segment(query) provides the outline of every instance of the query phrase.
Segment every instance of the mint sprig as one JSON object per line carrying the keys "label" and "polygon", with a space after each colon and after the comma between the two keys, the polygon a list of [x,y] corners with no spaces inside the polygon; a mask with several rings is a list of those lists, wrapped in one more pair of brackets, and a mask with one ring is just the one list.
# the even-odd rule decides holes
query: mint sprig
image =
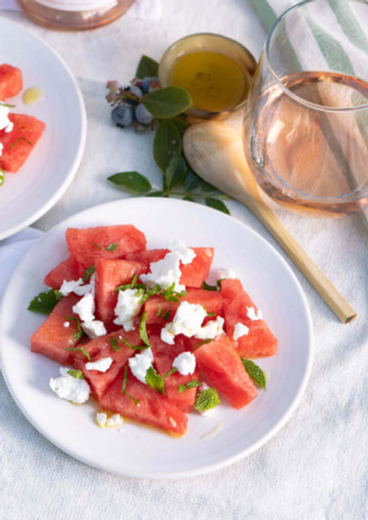
{"label": "mint sprig", "polygon": [[65,350],[70,351],[81,351],[87,358],[90,363],[91,361],[91,357],[90,355],[84,347],[66,347]]}
{"label": "mint sprig", "polygon": [[87,282],[92,274],[94,274],[96,270],[94,264],[92,264],[92,265],[85,269],[83,276],[83,278],[82,278],[84,283],[88,283]]}
{"label": "mint sprig", "polygon": [[111,339],[110,337],[110,344],[111,348],[115,351],[119,351],[121,350],[119,346],[118,345],[118,341],[116,337],[112,337]]}
{"label": "mint sprig", "polygon": [[252,361],[247,359],[241,358],[241,360],[245,369],[252,380],[259,386],[263,389],[266,390],[267,381],[264,373],[261,368]]}
{"label": "mint sprig", "polygon": [[77,379],[81,379],[82,380],[86,378],[81,370],[76,370],[70,369],[72,370],[68,370],[67,374]]}
{"label": "mint sprig", "polygon": [[28,307],[28,310],[38,313],[48,315],[51,313],[57,304],[63,297],[61,293],[57,290],[51,289],[51,290],[39,293],[35,298],[33,298]]}
{"label": "mint sprig", "polygon": [[203,412],[214,408],[220,404],[220,400],[217,392],[215,388],[210,388],[201,392],[197,395],[196,400],[194,405],[194,409],[199,410],[197,411]]}
{"label": "mint sprig", "polygon": [[201,386],[202,383],[199,381],[194,379],[183,385],[178,385],[178,392],[179,394],[189,389]]}
{"label": "mint sprig", "polygon": [[163,395],[166,396],[165,386],[164,382],[164,378],[157,373],[153,366],[150,366],[146,373],[145,381],[151,389],[155,390],[159,392]]}
{"label": "mint sprig", "polygon": [[173,311],[169,310],[167,311],[162,314],[162,318],[167,322],[171,319],[170,318],[172,312]]}
{"label": "mint sprig", "polygon": [[126,386],[128,375],[128,371],[126,366],[124,369],[124,375],[123,384],[121,390],[121,392],[131,399],[135,404],[137,406],[139,406],[139,400],[133,397],[133,396],[126,392]]}
{"label": "mint sprig", "polygon": [[152,346],[150,345],[147,333],[146,327],[146,323],[147,311],[144,311],[141,316],[140,324],[139,326],[139,330],[140,336],[144,344],[148,347]]}
{"label": "mint sprig", "polygon": [[179,298],[184,296],[188,293],[185,290],[180,292],[175,291],[175,281],[171,286],[161,292],[161,296],[162,296],[168,301],[175,302],[179,302]]}

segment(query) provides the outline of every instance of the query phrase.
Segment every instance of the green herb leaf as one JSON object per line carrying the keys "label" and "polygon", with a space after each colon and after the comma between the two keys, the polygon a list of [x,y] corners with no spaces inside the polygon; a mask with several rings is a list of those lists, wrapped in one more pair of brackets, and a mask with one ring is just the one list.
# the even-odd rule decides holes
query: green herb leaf
{"label": "green herb leaf", "polygon": [[29,140],[22,136],[20,137],[12,144],[10,149],[12,150],[19,142],[23,140],[32,147],[34,146]]}
{"label": "green herb leaf", "polygon": [[92,264],[92,265],[85,269],[83,276],[83,282],[86,283],[89,279],[92,274],[95,273],[96,270],[94,264]]}
{"label": "green herb leaf", "polygon": [[177,369],[178,368],[174,367],[172,368],[164,375],[164,379],[168,378],[171,375],[177,371]]}
{"label": "green herb leaf", "polygon": [[177,86],[171,86],[148,93],[144,96],[142,101],[147,110],[156,117],[161,119],[172,118],[180,114],[186,110],[191,106],[192,102],[190,94],[182,88]]}
{"label": "green herb leaf", "polygon": [[82,338],[84,334],[84,331],[82,330],[80,322],[78,317],[77,317],[71,316],[73,317],[65,317],[65,319],[69,321],[73,321],[77,323],[77,325],[78,331],[74,334],[74,338],[78,340]]}
{"label": "green herb leaf", "polygon": [[245,369],[252,380],[258,385],[265,390],[266,390],[266,377],[264,373],[260,367],[250,360],[249,360],[242,358],[241,359]]}
{"label": "green herb leaf", "polygon": [[210,317],[215,317],[216,315],[216,313],[214,312],[210,313],[207,313],[207,316]]}
{"label": "green herb leaf", "polygon": [[119,346],[118,345],[118,341],[116,337],[112,337],[111,339],[110,337],[110,342],[111,348],[115,351],[119,351],[121,350]]}
{"label": "green herb leaf", "polygon": [[180,134],[171,120],[159,120],[158,126],[154,140],[153,148],[154,158],[157,164],[164,174],[165,173],[173,155],[181,153],[182,149],[182,143]]}
{"label": "green herb leaf", "polygon": [[162,314],[162,318],[167,322],[170,320],[170,316],[172,311],[170,310],[166,311],[166,312]]}
{"label": "green herb leaf", "polygon": [[167,301],[178,302],[179,302],[179,297],[185,296],[187,293],[187,291],[176,292],[175,289],[175,281],[170,287],[165,290],[162,291],[161,296],[163,296]]}
{"label": "green herb leaf", "polygon": [[82,371],[80,370],[74,370],[72,369],[68,371],[67,374],[77,379],[85,379],[85,377]]}
{"label": "green herb leaf", "polygon": [[151,365],[147,371],[145,379],[146,382],[150,388],[159,392],[166,396],[164,381],[164,377],[163,379],[157,372]]}
{"label": "green herb leaf", "polygon": [[140,336],[145,345],[147,345],[149,348],[150,346],[149,340],[148,338],[146,328],[146,321],[147,311],[144,311],[142,314],[139,328]]}
{"label": "green herb leaf", "polygon": [[191,170],[189,170],[186,177],[184,184],[185,190],[188,192],[194,191],[196,189],[201,186],[204,182],[200,177]]}
{"label": "green herb leaf", "polygon": [[50,314],[57,304],[63,297],[59,291],[51,289],[51,290],[41,293],[32,300],[28,306],[28,310],[38,313],[48,315]]}
{"label": "green herb leaf", "polygon": [[0,185],[1,187],[4,183],[5,177],[3,169],[2,169],[0,165]]}
{"label": "green herb leaf", "polygon": [[214,340],[212,339],[204,339],[206,340],[202,340],[195,344],[192,348],[193,351],[197,349],[206,344],[207,344]]}
{"label": "green herb leaf", "polygon": [[95,242],[92,244],[100,250],[103,250],[103,247],[102,247],[96,243]]}
{"label": "green herb leaf", "polygon": [[119,244],[115,242],[116,243],[113,243],[106,247],[106,250],[113,252],[114,251],[119,247]]}
{"label": "green herb leaf", "polygon": [[169,190],[179,185],[184,181],[187,169],[187,164],[184,158],[181,153],[180,154],[176,154],[171,157],[169,164],[166,171],[166,183]]}
{"label": "green herb leaf", "polygon": [[9,108],[15,108],[16,106],[17,105],[13,105],[2,102],[0,102],[0,106],[6,107]]}
{"label": "green herb leaf", "polygon": [[193,388],[201,386],[202,383],[199,381],[194,379],[190,381],[184,385],[179,385],[178,388],[178,392],[179,394],[191,388]]}
{"label": "green herb leaf", "polygon": [[146,193],[146,197],[163,197],[167,198],[169,194],[163,191],[154,191],[147,194]]}
{"label": "green herb leaf", "polygon": [[135,171],[131,171],[129,172],[125,172],[117,173],[107,178],[107,180],[119,186],[122,186],[133,192],[137,194],[145,194],[152,190],[152,186],[149,180],[141,174]]}
{"label": "green herb leaf", "polygon": [[121,337],[119,337],[119,340],[123,342],[125,344],[130,348],[134,350],[143,350],[149,348],[149,345],[145,345],[135,346],[128,342],[128,341]]}
{"label": "green herb leaf", "polygon": [[230,215],[230,212],[224,203],[220,200],[212,198],[206,197],[205,200],[205,202],[207,206],[222,212],[228,215]]}
{"label": "green herb leaf", "polygon": [[141,298],[140,303],[142,304],[146,302],[150,297],[158,293],[162,290],[161,286],[158,284],[157,284],[154,286]]}
{"label": "green herb leaf", "polygon": [[215,408],[219,403],[220,405],[220,400],[217,392],[215,388],[210,388],[201,392],[197,395],[196,400],[193,408],[201,412]]}
{"label": "green herb leaf", "polygon": [[158,71],[158,63],[150,57],[143,55],[138,65],[136,72],[136,77],[140,79],[143,79],[147,77],[157,77]]}
{"label": "green herb leaf", "polygon": [[91,357],[89,353],[88,353],[84,347],[77,347],[71,348],[73,347],[68,347],[64,349],[68,351],[78,351],[80,350],[87,358],[90,363],[91,361]]}
{"label": "green herb leaf", "polygon": [[159,307],[157,314],[156,312],[156,316],[160,316],[162,312],[162,307],[160,304]]}
{"label": "green herb leaf", "polygon": [[137,407],[139,404],[139,400],[135,398],[126,392],[126,389],[125,391],[128,376],[128,372],[127,367],[125,367],[124,372],[123,386],[122,387],[121,392],[131,399],[135,404]]}
{"label": "green herb leaf", "polygon": [[214,286],[207,284],[204,280],[202,283],[202,289],[204,289],[210,291],[217,291],[218,289],[217,285],[215,286]]}
{"label": "green herb leaf", "polygon": [[226,280],[226,278],[222,278],[222,279],[217,280],[217,285],[221,291],[221,285],[222,281]]}
{"label": "green herb leaf", "polygon": [[194,203],[196,202],[191,196],[187,195],[183,197],[182,200],[188,201],[190,202],[194,202]]}

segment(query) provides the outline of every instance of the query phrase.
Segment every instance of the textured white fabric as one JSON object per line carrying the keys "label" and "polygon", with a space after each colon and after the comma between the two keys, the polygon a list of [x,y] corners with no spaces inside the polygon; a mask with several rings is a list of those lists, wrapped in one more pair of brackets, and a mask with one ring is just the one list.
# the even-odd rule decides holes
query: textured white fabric
{"label": "textured white fabric", "polygon": [[[41,437],[18,410],[11,398],[0,374],[0,520],[98,520],[102,519],[123,520],[365,520],[367,515],[368,465],[368,368],[367,316],[368,312],[368,237],[357,216],[334,221],[305,218],[273,206],[281,221],[357,310],[357,322],[342,326],[290,261],[286,258],[305,290],[313,317],[315,330],[315,363],[310,383],[299,407],[283,430],[265,446],[243,461],[211,475],[172,482],[136,480],[114,476],[88,467],[67,456]],[[162,177],[152,158],[152,134],[136,135],[130,130],[119,130],[110,124],[110,111],[104,100],[106,79],[117,79],[128,82],[134,74],[137,62],[143,53],[158,59],[171,43],[184,35],[197,32],[216,32],[237,39],[259,57],[266,35],[246,0],[163,0],[163,18],[159,21],[132,20],[123,17],[113,24],[95,31],[73,33],[51,32],[30,23],[19,13],[5,13],[6,18],[17,21],[46,40],[62,54],[77,77],[85,98],[89,123],[86,151],[75,181],[59,203],[35,225],[45,231],[61,220],[84,208],[124,196],[105,181],[107,176],[122,170],[137,170],[148,176],[157,188]],[[237,202],[230,202],[229,206],[233,215],[263,236],[285,256],[275,242],[251,213]]]}

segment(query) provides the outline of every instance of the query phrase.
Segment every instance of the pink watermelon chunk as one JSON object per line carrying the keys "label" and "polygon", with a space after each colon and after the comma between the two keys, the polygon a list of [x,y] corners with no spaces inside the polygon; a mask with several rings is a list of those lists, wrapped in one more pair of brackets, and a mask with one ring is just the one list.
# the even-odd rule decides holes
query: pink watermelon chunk
{"label": "pink watermelon chunk", "polygon": [[54,309],[46,320],[33,335],[31,338],[31,348],[32,352],[39,353],[61,364],[68,364],[71,357],[71,352],[64,349],[68,347],[74,348],[79,341],[73,337],[78,330],[76,322],[70,321],[68,329],[62,325],[67,321],[65,318],[75,316],[72,311],[73,306],[78,302],[80,298],[72,293],[58,302]]}
{"label": "pink watermelon chunk", "polygon": [[[118,375],[120,371],[127,363],[130,357],[135,355],[137,352],[129,347],[118,338],[122,337],[127,341],[133,345],[141,345],[142,342],[138,331],[125,332],[123,328],[117,331],[95,339],[87,343],[84,347],[91,357],[91,361],[94,362],[100,359],[108,357],[112,358],[113,362],[110,368],[104,373],[94,370],[86,370],[85,366],[88,360],[82,352],[78,351],[72,353],[72,361],[75,368],[83,371],[86,379],[90,385],[94,396],[99,400]],[[120,350],[116,350],[115,342],[113,347],[111,341],[115,339]]]}
{"label": "pink watermelon chunk", "polygon": [[[203,281],[205,281],[208,276],[214,256],[214,249],[209,247],[200,247],[198,248],[191,248],[195,251],[196,256],[190,264],[185,265],[181,265],[181,269],[182,275],[180,281],[184,286],[195,288],[201,288]],[[129,253],[126,257],[127,260],[133,260],[143,262],[146,266],[146,272],[149,272],[150,263],[156,262],[164,258],[169,251],[168,249],[158,249],[154,250],[141,251],[134,253]]]}
{"label": "pink watermelon chunk", "polygon": [[9,114],[9,120],[14,123],[14,127],[12,131],[6,134],[5,130],[0,131],[0,142],[3,146],[2,154],[0,158],[1,166],[3,170],[16,173],[23,165],[41,137],[46,126],[45,124],[34,117],[18,114]]}
{"label": "pink watermelon chunk", "polygon": [[52,270],[46,276],[44,280],[44,284],[54,289],[59,289],[61,286],[64,280],[67,281],[77,280],[82,277],[84,273],[84,269],[80,266],[74,257],[71,254],[68,259],[63,261],[59,264]]}
{"label": "pink watermelon chunk", "polygon": [[247,307],[254,307],[256,312],[258,309],[250,297],[243,289],[241,282],[237,279],[227,279],[222,281],[221,286],[221,290],[224,300],[224,306],[225,328],[229,338],[233,337],[234,330],[237,323],[242,323],[248,327],[249,331],[248,335],[242,336],[237,342],[237,349],[241,357],[246,358],[250,358],[265,357],[275,355],[277,352],[278,341],[272,333],[264,320],[260,320],[252,321],[247,314]]}
{"label": "pink watermelon chunk", "polygon": [[[208,313],[214,313],[217,315],[222,315],[223,302],[223,298],[220,292],[210,291],[202,289],[188,289],[188,294],[180,298],[179,299],[179,303],[175,302],[169,302],[161,296],[156,296],[149,298],[145,304],[145,311],[147,311],[146,323],[151,325],[155,324],[164,326],[166,322],[162,316],[166,311],[171,311],[171,313],[168,321],[172,321],[175,315],[177,309],[182,301],[186,301],[192,304],[198,304],[204,306]],[[158,314],[161,308],[160,316]]]}
{"label": "pink watermelon chunk", "polygon": [[150,425],[177,435],[182,435],[186,432],[188,419],[185,413],[171,403],[169,399],[158,392],[152,389],[147,385],[142,383],[134,377],[128,368],[128,377],[125,391],[139,401],[138,407],[131,398],[121,392],[124,376],[124,368],[114,382],[99,400],[100,408],[118,413],[127,418]]}
{"label": "pink watermelon chunk", "polygon": [[22,90],[23,86],[22,75],[21,70],[8,64],[2,64],[0,67],[0,100],[3,101],[18,94]]}
{"label": "pink watermelon chunk", "polygon": [[[176,338],[175,345],[168,345],[160,340],[160,328],[157,327],[150,330],[148,334],[154,357],[154,362],[156,369],[161,376],[163,376],[172,369],[172,364],[177,356],[186,350],[183,338],[179,336]],[[174,373],[165,379],[165,389],[169,400],[176,406],[184,412],[189,413],[193,408],[196,396],[197,388],[192,388],[180,393],[178,391],[178,385],[184,385],[194,379],[198,379],[199,371],[197,367],[193,375],[184,376],[177,372]]]}
{"label": "pink watermelon chunk", "polygon": [[[93,264],[97,258],[106,258],[111,259],[124,258],[127,253],[141,250],[146,248],[146,239],[143,233],[131,225],[118,225],[114,226],[103,226],[83,229],[69,228],[66,232],[66,239],[71,253],[82,266],[86,268]],[[110,246],[112,246],[111,250],[106,249]]]}
{"label": "pink watermelon chunk", "polygon": [[256,387],[245,370],[240,357],[229,338],[225,336],[202,346],[195,351],[195,355],[199,366],[204,372],[218,391],[224,393],[227,399],[232,406],[237,409],[241,409],[252,401],[257,395]]}
{"label": "pink watermelon chunk", "polygon": [[112,260],[104,258],[100,258],[95,261],[95,284],[96,306],[96,311],[98,318],[103,321],[109,331],[111,327],[116,328],[113,323],[114,317],[114,311],[118,297],[115,288],[120,285],[130,283],[135,275],[144,272],[145,268],[144,264],[139,262],[122,260]]}

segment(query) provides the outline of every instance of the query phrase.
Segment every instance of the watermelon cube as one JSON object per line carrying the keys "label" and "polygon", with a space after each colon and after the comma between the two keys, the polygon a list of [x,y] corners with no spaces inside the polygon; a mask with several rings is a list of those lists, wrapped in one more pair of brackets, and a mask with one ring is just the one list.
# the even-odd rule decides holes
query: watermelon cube
{"label": "watermelon cube", "polygon": [[195,355],[199,366],[203,371],[217,390],[224,393],[227,399],[232,406],[237,409],[241,409],[252,401],[257,395],[256,387],[246,371],[243,365],[239,355],[228,337],[225,336],[202,346],[195,351]]}
{"label": "watermelon cube", "polygon": [[72,348],[77,346],[78,340],[73,335],[78,332],[77,323],[73,321],[69,321],[69,327],[64,327],[64,323],[68,320],[64,318],[76,316],[72,310],[73,306],[78,302],[80,298],[73,294],[70,295],[60,300],[46,320],[33,335],[31,338],[31,348],[32,352],[39,353],[61,364],[69,364],[71,356],[71,352],[65,349],[68,347]]}
{"label": "watermelon cube", "polygon": [[256,313],[258,309],[248,294],[244,291],[240,280],[236,279],[227,279],[222,281],[221,286],[221,290],[224,300],[225,329],[229,337],[233,337],[235,327],[237,323],[241,323],[249,328],[249,333],[239,338],[237,342],[237,350],[241,357],[246,358],[252,358],[272,356],[276,354],[278,342],[263,319],[261,320],[252,321],[248,316],[248,308],[253,307]]}
{"label": "watermelon cube", "polygon": [[22,75],[21,70],[8,64],[2,64],[0,67],[0,100],[3,101],[18,94],[22,90],[23,86]]}
{"label": "watermelon cube", "polygon": [[[181,265],[182,277],[181,275],[180,283],[188,287],[197,288],[201,288],[203,281],[205,281],[208,276],[214,256],[214,249],[209,247],[192,248],[196,254],[196,256],[190,264],[185,265]],[[149,250],[130,253],[126,256],[126,260],[133,260],[143,262],[146,266],[146,272],[149,272],[150,263],[156,262],[164,258],[169,251],[168,249],[157,249],[155,250]]]}
{"label": "watermelon cube", "polygon": [[44,284],[54,289],[59,289],[61,286],[64,280],[67,281],[77,280],[84,275],[84,269],[80,266],[74,257],[71,254],[68,259],[63,261],[47,274],[44,280]]}
{"label": "watermelon cube", "polygon": [[86,268],[93,264],[97,258],[106,258],[111,259],[124,258],[127,253],[138,251],[146,248],[146,239],[143,233],[131,225],[118,225],[114,226],[103,226],[83,229],[69,228],[66,232],[66,238],[70,252],[83,267]]}
{"label": "watermelon cube", "polygon": [[182,435],[186,432],[188,419],[184,412],[171,403],[169,399],[140,381],[133,376],[129,368],[127,382],[125,390],[128,394],[139,401],[138,405],[127,395],[122,393],[122,389],[124,376],[124,368],[110,387],[99,400],[100,408],[121,414],[124,417],[164,430],[176,435]]}
{"label": "watermelon cube", "polygon": [[127,363],[130,357],[136,354],[136,351],[132,349],[119,339],[122,337],[127,341],[133,345],[141,345],[142,342],[138,331],[125,332],[123,328],[117,331],[95,339],[84,345],[85,349],[90,355],[92,363],[100,359],[108,357],[112,358],[113,362],[110,368],[104,373],[96,370],[86,370],[85,366],[88,361],[87,357],[80,351],[72,352],[72,361],[75,368],[82,370],[88,383],[89,383],[94,396],[99,400],[103,394],[113,382],[121,370]]}
{"label": "watermelon cube", "polygon": [[7,134],[4,130],[0,131],[0,142],[3,146],[2,154],[0,158],[1,166],[3,170],[15,173],[21,168],[41,137],[46,126],[45,124],[34,117],[20,114],[9,114],[9,119],[14,125],[13,130]]}
{"label": "watermelon cube", "polygon": [[145,268],[144,264],[140,262],[122,260],[120,259],[115,260],[113,259],[100,258],[95,260],[95,285],[96,307],[96,314],[99,319],[103,321],[108,330],[116,328],[113,323],[114,317],[114,311],[117,302],[118,296],[115,290],[117,286],[124,284],[130,283],[135,275],[144,272]]}

